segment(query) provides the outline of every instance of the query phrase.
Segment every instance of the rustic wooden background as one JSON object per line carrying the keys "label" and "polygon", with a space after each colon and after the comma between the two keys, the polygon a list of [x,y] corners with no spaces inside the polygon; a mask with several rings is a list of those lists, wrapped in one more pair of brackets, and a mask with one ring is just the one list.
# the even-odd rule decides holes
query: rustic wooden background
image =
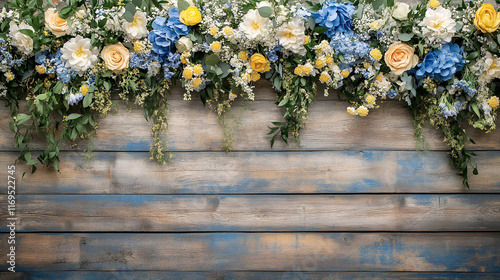
{"label": "rustic wooden background", "polygon": [[[267,82],[259,82],[256,91],[257,100],[253,102],[237,102],[232,111],[243,119],[235,133],[234,152],[221,152],[222,131],[214,113],[203,107],[199,100],[183,101],[181,89],[175,89],[170,97],[169,144],[175,155],[174,164],[162,166],[149,160],[150,126],[144,119],[141,110],[117,100],[117,112],[103,119],[94,141],[95,151],[90,162],[85,161],[84,145],[73,147],[66,145],[61,153],[61,172],[42,168],[32,175],[20,176],[27,167],[17,164],[17,216],[16,273],[0,272],[1,279],[206,279],[260,279],[264,278],[301,279],[422,279],[500,279],[500,130],[487,134],[471,130],[480,174],[471,178],[471,190],[463,188],[460,177],[448,166],[448,156],[439,131],[429,127],[425,131],[430,150],[426,152],[416,151],[411,118],[403,102],[388,101],[364,118],[353,117],[344,112],[347,104],[335,97],[319,97],[310,109],[310,118],[301,138],[301,145],[286,146],[279,142],[270,150],[267,132],[271,121],[281,121],[282,111],[276,107],[274,94]],[[0,111],[0,170],[4,170],[3,181],[7,182],[7,166],[13,164],[18,154],[13,147],[13,134],[8,130],[9,113],[4,107]],[[6,186],[1,196],[0,268],[5,272],[8,243]]]}

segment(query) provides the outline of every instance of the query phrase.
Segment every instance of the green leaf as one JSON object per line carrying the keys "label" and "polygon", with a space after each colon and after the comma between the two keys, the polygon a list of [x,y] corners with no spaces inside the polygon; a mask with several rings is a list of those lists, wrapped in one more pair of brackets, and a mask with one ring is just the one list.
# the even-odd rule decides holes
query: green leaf
{"label": "green leaf", "polygon": [[41,94],[37,96],[36,99],[40,100],[44,100],[47,99],[48,95],[47,97],[47,94]]}
{"label": "green leaf", "polygon": [[34,32],[32,30],[28,29],[21,29],[17,31],[19,31],[19,32],[28,36],[32,38],[34,37]]}
{"label": "green leaf", "polygon": [[229,75],[229,71],[231,67],[229,64],[225,63],[220,63],[221,71],[222,69],[223,73],[221,77],[221,78],[225,78]]}
{"label": "green leaf", "polygon": [[131,13],[127,11],[125,11],[122,17],[128,22],[133,22],[134,18],[134,15]]}
{"label": "green leaf", "polygon": [[89,92],[85,95],[85,96],[83,100],[83,106],[84,108],[88,107],[91,103],[92,101],[93,93]]}
{"label": "green leaf", "polygon": [[140,8],[142,6],[142,2],[144,1],[140,0],[133,0],[132,3],[136,6]]}
{"label": "green leaf", "polygon": [[81,117],[81,114],[75,113],[70,114],[67,118],[67,120],[73,120],[77,119]]}
{"label": "green leaf", "polygon": [[280,107],[281,107],[287,104],[288,100],[288,98],[284,98],[278,105]]}
{"label": "green leaf", "polygon": [[54,87],[53,90],[54,93],[59,94],[61,93],[64,86],[64,84],[62,84],[59,80]]}
{"label": "green leaf", "polygon": [[315,19],[313,17],[309,17],[308,21],[307,26],[310,30],[314,30],[316,23],[315,24]]}
{"label": "green leaf", "polygon": [[185,0],[178,0],[178,10],[181,12],[185,10],[190,7],[190,4]]}
{"label": "green leaf", "polygon": [[398,36],[399,40],[401,40],[402,42],[406,42],[410,41],[414,36],[414,33],[400,33]]}
{"label": "green leaf", "polygon": [[17,125],[21,124],[29,120],[31,117],[30,115],[22,114],[18,114],[16,118],[16,121]]}
{"label": "green leaf", "polygon": [[125,7],[125,11],[131,14],[133,15],[131,16],[134,16],[137,8],[135,4],[131,3],[128,3]]}
{"label": "green leaf", "polygon": [[221,60],[220,59],[216,54],[210,54],[212,55],[208,55],[205,59],[205,64],[208,65],[214,66],[218,64],[217,63]]}
{"label": "green leaf", "polygon": [[480,52],[476,51],[471,53],[467,56],[466,60],[470,60],[468,61],[476,59],[479,55],[479,53]]}
{"label": "green leaf", "polygon": [[471,103],[471,107],[476,114],[479,118],[481,117],[480,114],[479,110],[476,103]]}
{"label": "green leaf", "polygon": [[59,17],[63,19],[67,19],[70,15],[72,11],[72,6],[67,6],[63,8],[62,8],[59,14]]}
{"label": "green leaf", "polygon": [[363,4],[359,4],[356,15],[359,20],[360,18],[361,20],[362,16],[364,10],[364,6]]}
{"label": "green leaf", "polygon": [[321,34],[327,31],[328,29],[326,27],[320,26],[318,26],[314,28],[314,32]]}
{"label": "green leaf", "polygon": [[107,91],[110,91],[111,87],[111,84],[107,81],[103,81],[103,85]]}
{"label": "green leaf", "polygon": [[268,18],[273,14],[273,10],[268,6],[264,6],[259,8],[258,9],[259,13],[262,17],[267,18]]}

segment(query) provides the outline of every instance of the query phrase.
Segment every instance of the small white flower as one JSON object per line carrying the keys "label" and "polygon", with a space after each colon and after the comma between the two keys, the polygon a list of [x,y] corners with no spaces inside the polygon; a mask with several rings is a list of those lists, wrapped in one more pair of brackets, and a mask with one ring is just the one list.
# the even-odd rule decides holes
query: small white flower
{"label": "small white flower", "polygon": [[242,32],[251,40],[261,40],[268,31],[271,21],[267,18],[262,17],[256,9],[250,11],[243,17],[242,22],[239,27]]}
{"label": "small white flower", "polygon": [[34,32],[34,28],[29,25],[23,22],[19,24],[19,26],[18,27],[15,23],[11,22],[10,25],[10,35],[12,38],[11,42],[13,46],[17,47],[19,51],[27,55],[31,54],[33,50],[33,39],[29,36],[20,32],[19,30],[26,29],[30,30]]}
{"label": "small white flower", "polygon": [[87,70],[93,67],[97,61],[99,52],[97,48],[90,50],[91,44],[91,40],[87,38],[83,38],[82,36],[77,36],[71,39],[67,42],[66,42],[61,50],[62,54],[61,58],[66,62],[66,66],[74,70],[80,75],[81,75]]}
{"label": "small white flower", "polygon": [[423,36],[428,38],[430,42],[443,43],[451,42],[451,40],[456,31],[455,27],[457,23],[452,19],[452,15],[451,11],[440,6],[435,9],[428,9],[423,20],[419,25],[422,26]]}
{"label": "small white flower", "polygon": [[124,32],[132,39],[140,39],[148,35],[149,33],[147,27],[147,14],[139,10],[135,12],[134,19],[132,22],[128,22],[124,20],[123,21],[122,27]]}
{"label": "small white flower", "polygon": [[409,5],[405,3],[396,3],[397,6],[396,7],[393,12],[392,16],[397,19],[400,20],[404,20],[408,19],[408,14],[410,11],[411,10]]}
{"label": "small white flower", "polygon": [[285,24],[278,30],[277,35],[280,44],[286,49],[292,52],[303,56],[306,54],[306,50],[304,46],[305,34],[305,28],[303,23],[304,22],[297,18],[294,18]]}

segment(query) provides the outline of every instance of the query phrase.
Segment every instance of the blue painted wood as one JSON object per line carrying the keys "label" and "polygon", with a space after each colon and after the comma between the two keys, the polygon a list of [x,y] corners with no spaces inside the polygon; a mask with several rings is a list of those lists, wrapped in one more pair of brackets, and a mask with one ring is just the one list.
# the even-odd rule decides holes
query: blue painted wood
{"label": "blue painted wood", "polygon": [[[496,233],[477,233],[186,233],[170,234],[158,233],[136,234],[112,233],[95,234],[90,233],[34,234],[18,233],[16,252],[19,256],[18,271],[69,271],[73,270],[120,271],[138,270],[145,271],[292,271],[398,272],[467,272],[500,273],[500,235]],[[6,234],[1,234],[0,252],[6,252]],[[6,270],[6,263],[1,263],[0,270]]]}
{"label": "blue painted wood", "polygon": [[32,279],[33,280],[69,280],[134,280],[138,279],[147,280],[147,279],[156,280],[160,279],[167,280],[174,280],[185,279],[194,280],[217,279],[235,279],[258,280],[290,279],[301,280],[320,280],[325,279],[348,280],[356,279],[377,280],[403,279],[410,280],[432,279],[439,280],[447,279],[464,280],[495,280],[500,279],[500,273],[423,273],[401,272],[297,272],[293,271],[287,272],[232,272],[228,271],[208,272],[176,272],[154,271],[117,271],[107,272],[85,271],[69,271],[67,272],[24,272],[12,273],[0,272],[0,278],[4,280]]}
{"label": "blue painted wood", "polygon": [[[17,215],[19,221],[17,230],[22,232],[39,231],[64,232],[104,232],[113,231],[130,232],[147,231],[151,232],[220,231],[404,231],[500,231],[500,195],[461,195],[457,194],[447,195],[424,194],[424,195],[236,195],[57,195],[17,195],[18,206]],[[3,195],[0,208],[7,209],[7,199]],[[1,232],[10,232],[4,224],[0,228]],[[7,219],[5,213],[0,218]]]}
{"label": "blue painted wood", "polygon": [[[392,151],[316,151],[312,152],[239,152],[228,153],[208,152],[187,152],[177,153],[173,164],[163,166],[149,160],[147,153],[132,153],[96,152],[91,162],[87,163],[83,154],[77,153],[61,153],[60,173],[52,169],[41,168],[34,174],[19,178],[18,194],[235,194],[352,193],[500,193],[500,177],[498,173],[500,162],[500,151],[478,152],[477,162],[480,174],[476,176],[470,175],[471,190],[464,188],[460,177],[449,166],[447,153],[441,152]],[[0,153],[0,166],[6,166],[14,163],[17,153]],[[18,175],[29,169],[23,165],[18,165]]]}

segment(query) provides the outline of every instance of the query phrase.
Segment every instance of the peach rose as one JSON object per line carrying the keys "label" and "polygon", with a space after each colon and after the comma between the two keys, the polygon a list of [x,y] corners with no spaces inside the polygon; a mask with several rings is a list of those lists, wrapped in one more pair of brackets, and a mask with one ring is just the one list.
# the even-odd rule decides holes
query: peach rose
{"label": "peach rose", "polygon": [[129,50],[120,43],[109,45],[103,48],[101,52],[101,56],[105,63],[108,69],[114,71],[112,72],[118,73],[125,69],[129,67]]}
{"label": "peach rose", "polygon": [[63,36],[66,35],[66,32],[68,28],[67,20],[59,17],[59,13],[55,12],[55,8],[49,8],[49,9],[45,11],[45,26],[57,37]]}
{"label": "peach rose", "polygon": [[386,63],[390,68],[392,72],[396,75],[400,75],[404,72],[413,68],[418,64],[418,56],[414,54],[414,48],[407,44],[401,42],[397,42],[392,44],[386,52],[384,58]]}

